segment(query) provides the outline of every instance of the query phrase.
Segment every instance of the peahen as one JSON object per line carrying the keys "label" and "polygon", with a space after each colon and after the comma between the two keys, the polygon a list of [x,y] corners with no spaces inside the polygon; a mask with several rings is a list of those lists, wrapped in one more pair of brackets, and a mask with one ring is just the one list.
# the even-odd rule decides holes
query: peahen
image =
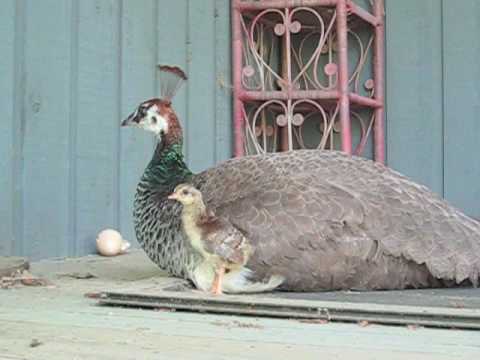
{"label": "peahen", "polygon": [[275,288],[292,291],[309,291],[343,289],[394,289],[470,285],[477,286],[480,272],[480,224],[457,210],[424,186],[419,185],[387,167],[369,160],[335,151],[304,150],[243,157],[230,160],[195,175],[186,166],[182,153],[182,130],[170,100],[186,76],[177,67],[162,67],[163,76],[169,81],[163,83],[162,97],[144,101],[121,125],[143,128],[158,137],[158,144],[137,188],[134,206],[134,221],[137,239],[152,261],[173,275],[190,279],[198,288],[209,291],[214,275],[212,268],[205,265],[197,251],[190,246],[181,228],[181,205],[167,198],[178,183],[189,182],[200,190],[208,207],[227,219],[252,242],[255,251],[241,270],[226,274],[223,283],[223,292],[243,292],[267,291]]}

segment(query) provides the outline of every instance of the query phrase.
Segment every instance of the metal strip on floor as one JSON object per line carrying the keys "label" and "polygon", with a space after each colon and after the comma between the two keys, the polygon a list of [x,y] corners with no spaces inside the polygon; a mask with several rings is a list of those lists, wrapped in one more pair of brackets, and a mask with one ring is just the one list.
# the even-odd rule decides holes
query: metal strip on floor
{"label": "metal strip on floor", "polygon": [[347,302],[276,298],[247,295],[242,296],[234,295],[213,296],[205,294],[186,292],[174,292],[160,291],[154,295],[124,292],[104,292],[100,294],[99,304],[104,305],[149,308],[160,308],[185,311],[285,318],[310,319],[350,322],[368,321],[370,323],[402,325],[413,325],[448,328],[467,329],[480,329],[480,309],[452,308],[420,306],[410,306],[367,303],[351,303]]}

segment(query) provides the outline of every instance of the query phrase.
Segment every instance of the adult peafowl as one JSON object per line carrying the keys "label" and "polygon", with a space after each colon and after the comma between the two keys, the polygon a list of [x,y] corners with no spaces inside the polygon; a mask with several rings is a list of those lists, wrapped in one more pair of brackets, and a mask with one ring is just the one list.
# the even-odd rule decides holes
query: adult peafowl
{"label": "adult peafowl", "polygon": [[182,128],[170,101],[187,76],[177,67],[162,66],[162,97],[143,101],[121,126],[133,126],[152,132],[158,140],[153,156],[138,184],[134,205],[134,222],[137,239],[152,261],[173,275],[189,279],[200,289],[208,291],[214,278],[214,271],[188,242],[181,226],[181,206],[167,197],[179,183],[190,183],[202,192],[206,204],[219,216],[226,218],[251,241],[254,251],[244,267],[225,274],[221,291],[230,293],[267,291],[278,289],[290,291],[399,289],[467,285],[477,286],[480,272],[480,224],[456,209],[425,187],[382,165],[366,159],[334,151],[303,150],[243,157],[229,160],[195,175],[186,166],[182,153]]}

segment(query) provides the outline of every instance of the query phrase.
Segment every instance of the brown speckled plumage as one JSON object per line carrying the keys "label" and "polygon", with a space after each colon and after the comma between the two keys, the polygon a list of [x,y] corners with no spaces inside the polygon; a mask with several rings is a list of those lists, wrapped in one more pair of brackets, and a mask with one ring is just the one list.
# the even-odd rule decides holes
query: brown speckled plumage
{"label": "brown speckled plumage", "polygon": [[205,239],[205,243],[206,249],[209,253],[217,255],[224,261],[234,265],[242,265],[247,262],[249,256],[252,251],[247,239],[238,229],[233,226],[231,222],[225,219],[210,215],[206,218],[201,218],[198,224],[202,232],[202,238]]}
{"label": "brown speckled plumage", "polygon": [[256,248],[249,265],[259,275],[277,273],[286,277],[283,288],[299,290],[338,289],[395,289],[409,287],[442,286],[437,279],[452,280],[458,284],[469,278],[476,285],[480,268],[480,224],[462,214],[426,188],[381,165],[362,158],[348,156],[339,152],[306,150],[293,152],[247,157],[231,160],[195,176],[208,205],[216,209],[219,215],[228,217],[234,225],[245,232]]}
{"label": "brown speckled plumage", "polygon": [[[247,265],[259,279],[272,275],[285,276],[284,289],[302,291],[341,289],[395,289],[449,285],[468,279],[476,285],[480,268],[480,225],[448,204],[426,188],[381,165],[368,160],[333,151],[302,150],[232,159],[199,174],[186,177],[203,193],[207,206],[215,210],[218,215],[226,218],[249,238],[255,250]],[[153,260],[174,274],[187,277],[195,263],[194,255],[186,247],[180,224],[180,208],[171,204],[166,197],[178,183],[186,181],[182,176],[166,190],[145,190],[139,185],[139,193],[149,195],[144,198],[151,212],[137,210],[136,223],[138,231],[150,221],[156,227],[146,234],[137,231],[139,241]],[[137,203],[136,209],[145,205]]]}

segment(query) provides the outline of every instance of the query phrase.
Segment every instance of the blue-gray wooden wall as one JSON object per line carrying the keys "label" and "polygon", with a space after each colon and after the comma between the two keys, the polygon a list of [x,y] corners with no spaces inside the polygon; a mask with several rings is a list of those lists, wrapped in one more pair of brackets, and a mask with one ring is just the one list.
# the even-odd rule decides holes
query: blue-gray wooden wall
{"label": "blue-gray wooden wall", "polygon": [[[229,0],[3,0],[0,15],[0,108],[3,114],[0,124],[0,254],[21,254],[36,258],[92,253],[96,231],[106,227],[119,228],[128,240],[133,240],[131,206],[135,185],[152,151],[153,141],[148,135],[132,129],[119,130],[118,123],[140,101],[158,94],[156,63],[177,64],[187,70],[189,80],[176,99],[175,105],[186,130],[186,155],[193,170],[200,170],[230,156],[231,142],[229,31]],[[480,217],[480,165],[477,148],[480,143],[480,127],[477,115],[480,104],[480,36],[480,0],[387,0],[387,156],[389,165],[427,185],[473,216]]]}
{"label": "blue-gray wooden wall", "polygon": [[120,121],[141,101],[158,95],[156,64],[177,64],[187,71],[189,80],[176,98],[174,104],[186,129],[185,148],[188,160],[194,170],[202,169],[229,157],[231,153],[230,91],[228,87],[230,71],[229,46],[230,31],[229,0],[2,0],[0,14],[0,108],[2,113],[0,126],[0,254],[22,254],[35,258],[85,254],[93,251],[96,232],[106,227],[119,228],[128,240],[133,240],[131,208],[136,184],[152,152],[153,140],[149,135],[134,129],[119,129]]}
{"label": "blue-gray wooden wall", "polygon": [[473,217],[480,218],[480,105],[480,0],[387,0],[386,5],[387,34],[386,38],[387,66],[386,82],[387,102],[387,150],[388,164],[398,170],[427,185]]}

